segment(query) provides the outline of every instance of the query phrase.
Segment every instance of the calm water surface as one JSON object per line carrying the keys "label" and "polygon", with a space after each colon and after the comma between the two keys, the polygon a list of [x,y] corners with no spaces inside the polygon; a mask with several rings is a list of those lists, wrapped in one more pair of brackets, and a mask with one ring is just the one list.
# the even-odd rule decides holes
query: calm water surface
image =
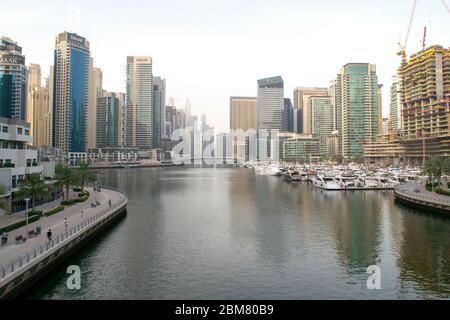
{"label": "calm water surface", "polygon": [[[340,192],[325,192],[300,183],[288,183],[277,177],[257,176],[251,170],[234,168],[172,168],[168,169],[129,169],[101,171],[103,184],[121,188],[128,193],[129,200],[127,217],[95,240],[31,290],[27,298],[52,299],[332,299],[379,299],[450,298],[450,219],[418,212],[394,203],[392,191]],[[72,264],[80,265],[82,273],[82,288],[78,291],[67,290],[65,268]],[[381,267],[381,290],[368,290],[366,268],[374,263]]]}

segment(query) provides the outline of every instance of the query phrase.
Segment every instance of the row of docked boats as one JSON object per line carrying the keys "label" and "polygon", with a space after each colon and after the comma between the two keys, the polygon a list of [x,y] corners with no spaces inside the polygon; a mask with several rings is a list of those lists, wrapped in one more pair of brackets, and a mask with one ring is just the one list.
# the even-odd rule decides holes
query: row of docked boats
{"label": "row of docked boats", "polygon": [[420,178],[420,170],[413,168],[399,168],[395,167],[385,168],[369,168],[362,165],[351,164],[349,165],[295,165],[284,163],[245,163],[244,167],[253,169],[255,173],[261,175],[282,176],[285,181],[292,182],[306,182],[311,183],[314,187],[326,190],[391,190],[403,183]]}

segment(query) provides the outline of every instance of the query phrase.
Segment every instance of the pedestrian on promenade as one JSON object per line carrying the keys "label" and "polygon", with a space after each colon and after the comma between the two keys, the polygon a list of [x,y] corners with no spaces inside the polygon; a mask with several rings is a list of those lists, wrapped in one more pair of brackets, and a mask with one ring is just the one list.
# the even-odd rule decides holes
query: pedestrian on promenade
{"label": "pedestrian on promenade", "polygon": [[65,219],[65,225],[64,223],[65,227],[66,232],[68,228],[68,225],[67,216]]}
{"label": "pedestrian on promenade", "polygon": [[50,228],[47,233],[47,237],[49,241],[50,243],[52,239],[52,232]]}
{"label": "pedestrian on promenade", "polygon": [[7,244],[8,239],[8,235],[6,232],[2,234],[1,244],[2,246]]}
{"label": "pedestrian on promenade", "polygon": [[112,203],[111,205],[111,200],[109,200],[109,207],[111,207]]}

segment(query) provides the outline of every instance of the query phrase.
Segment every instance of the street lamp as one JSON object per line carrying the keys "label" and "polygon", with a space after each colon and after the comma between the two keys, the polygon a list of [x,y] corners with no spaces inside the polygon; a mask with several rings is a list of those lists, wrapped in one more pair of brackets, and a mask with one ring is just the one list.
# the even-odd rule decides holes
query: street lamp
{"label": "street lamp", "polygon": [[29,204],[30,198],[26,198],[24,199],[26,203],[26,231],[25,229],[26,234],[26,238],[28,241],[28,229],[29,213]]}

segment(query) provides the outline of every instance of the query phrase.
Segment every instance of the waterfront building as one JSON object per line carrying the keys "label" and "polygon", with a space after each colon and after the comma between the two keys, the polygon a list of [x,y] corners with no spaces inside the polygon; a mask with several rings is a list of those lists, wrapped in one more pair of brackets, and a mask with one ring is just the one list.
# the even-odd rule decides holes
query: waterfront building
{"label": "waterfront building", "polygon": [[315,96],[329,96],[329,88],[311,87],[296,87],[293,92],[294,102],[294,109],[299,111],[301,120],[297,124],[297,133],[311,133],[312,129],[311,130],[310,113],[307,108],[308,104],[308,98]]}
{"label": "waterfront building", "polygon": [[96,144],[98,148],[117,147],[119,146],[119,123],[120,101],[114,92],[105,93],[103,97],[99,97],[97,101],[97,118],[96,120],[97,124],[97,128],[96,136],[97,140]]}
{"label": "waterfront building", "polygon": [[400,165],[404,162],[405,152],[405,148],[400,142],[398,134],[393,132],[385,134],[379,135],[375,141],[364,144],[364,157],[365,163],[370,164],[374,164],[382,166]]}
{"label": "waterfront building", "polygon": [[401,78],[397,76],[392,76],[392,82],[390,90],[390,111],[389,115],[390,121],[390,129],[395,132],[400,133],[403,129],[402,107],[401,102]]}
{"label": "waterfront building", "polygon": [[258,120],[257,97],[245,97],[231,96],[230,99],[230,130],[240,130],[246,131],[250,129],[258,129]]}
{"label": "waterfront building", "polygon": [[97,136],[97,122],[91,119],[97,119],[98,99],[102,97],[105,91],[103,89],[103,73],[101,69],[93,67],[93,60],[91,57],[91,68],[90,75],[89,96],[88,121],[87,125],[88,129],[88,148],[95,148],[98,140],[96,134]]}
{"label": "waterfront building", "polygon": [[333,131],[333,120],[334,116],[333,111],[332,98],[327,96],[321,97],[310,97],[308,100],[308,110],[310,110],[311,129],[313,134],[317,136],[319,140],[320,144],[320,153],[321,157],[326,158],[328,157],[327,150],[327,139]]}
{"label": "waterfront building", "polygon": [[378,117],[379,129],[379,133],[381,133],[384,119],[383,117],[382,102],[382,97],[383,95],[382,90],[383,84],[378,84]]}
{"label": "waterfront building", "polygon": [[379,133],[379,129],[378,80],[376,72],[376,66],[368,63],[349,63],[342,67],[340,72],[337,77],[336,82],[335,96],[337,119],[337,129],[340,132],[339,147],[341,154],[344,159],[360,158],[363,154],[363,144],[374,140]]}
{"label": "waterfront building", "polygon": [[336,130],[331,132],[331,134],[326,137],[326,154],[329,159],[337,159],[340,157],[339,146],[339,132]]}
{"label": "waterfront building", "polygon": [[164,111],[166,96],[166,80],[156,75],[153,79],[153,90],[152,95],[153,99],[152,106],[152,116],[153,122],[152,126],[153,130],[152,134],[153,142],[153,148],[161,148],[161,141],[162,131],[164,120]]}
{"label": "waterfront building", "polygon": [[54,125],[53,129],[54,143],[54,147],[62,149],[67,152],[85,152],[87,147],[88,130],[87,121],[90,95],[89,91],[91,67],[91,63],[89,43],[85,38],[73,33],[63,32],[56,37],[56,42],[54,59],[55,63],[54,70],[54,92],[53,96],[54,102]]}
{"label": "waterfront building", "polygon": [[[39,164],[37,160],[38,157],[37,150],[28,148],[28,145],[32,143],[32,138],[30,135],[30,124],[21,119],[0,117],[0,183],[5,189],[6,193],[0,196],[10,202],[11,212],[17,212],[25,209],[25,202],[15,199],[15,194],[19,189],[20,182],[26,180],[28,176],[35,173],[47,178],[51,178],[54,174],[54,163],[47,162]],[[58,192],[51,189],[51,200],[58,198]],[[44,202],[44,199],[37,199],[38,205]],[[46,175],[44,176],[44,165],[46,168]],[[48,169],[53,166],[53,170]]]}
{"label": "waterfront building", "polygon": [[41,67],[37,64],[30,64],[28,68],[29,70],[28,95],[28,102],[27,121],[30,125],[30,134],[33,138],[32,146],[37,147],[48,147],[52,145],[47,142],[48,137],[46,131],[48,128],[49,114],[49,93],[47,87],[43,87],[41,83]]}
{"label": "waterfront building", "polygon": [[297,134],[293,137],[286,140],[283,144],[283,160],[293,162],[310,162],[320,157],[320,142],[318,138],[314,135],[310,134]]}
{"label": "waterfront building", "polygon": [[27,119],[27,89],[28,73],[25,64],[25,57],[22,53],[22,48],[15,42],[11,39],[6,37],[1,37],[0,40],[0,117],[18,119],[26,121]]}
{"label": "waterfront building", "polygon": [[130,162],[137,163],[139,160],[139,152],[138,148],[127,148],[107,147],[105,148],[99,148],[89,149],[87,155],[87,160],[91,163],[119,163]]}
{"label": "waterfront building", "polygon": [[[391,97],[395,97],[391,104],[391,113],[393,117],[392,123],[398,122],[395,127],[397,135],[389,135],[388,144],[398,152],[391,156],[390,149],[385,147],[386,138],[382,137],[374,143],[369,143],[365,149],[365,161],[369,163],[382,163],[397,162],[412,166],[423,165],[428,157],[445,156],[450,156],[450,50],[438,45],[434,45],[411,56],[408,61],[404,60],[399,69],[393,87]],[[400,105],[401,111],[397,111]]]}
{"label": "waterfront building", "polygon": [[143,149],[151,149],[153,142],[153,121],[152,104],[153,100],[152,96],[153,92],[152,58],[148,56],[129,56],[127,59],[127,65],[126,72],[127,78],[126,82],[127,112],[127,147],[137,147]]}
{"label": "waterfront building", "polygon": [[283,126],[282,121],[283,121],[282,117],[284,106],[284,83],[282,77],[280,76],[258,80],[258,93],[257,97],[258,119],[258,129],[265,129],[269,130],[274,129],[281,131]]}
{"label": "waterfront building", "polygon": [[285,132],[293,132],[293,106],[290,98],[284,98],[284,105],[282,117],[282,131]]}
{"label": "waterfront building", "polygon": [[124,147],[126,146],[127,124],[126,118],[127,114],[126,103],[126,98],[125,93],[118,92],[115,97],[119,99],[118,110],[118,146],[120,147]]}
{"label": "waterfront building", "polygon": [[47,148],[51,148],[53,144],[53,123],[54,99],[53,101],[54,93],[54,67],[50,66],[49,76],[46,80],[46,87],[48,94],[48,101],[47,108],[45,112],[45,121],[43,125],[43,130],[44,144],[40,147]]}

